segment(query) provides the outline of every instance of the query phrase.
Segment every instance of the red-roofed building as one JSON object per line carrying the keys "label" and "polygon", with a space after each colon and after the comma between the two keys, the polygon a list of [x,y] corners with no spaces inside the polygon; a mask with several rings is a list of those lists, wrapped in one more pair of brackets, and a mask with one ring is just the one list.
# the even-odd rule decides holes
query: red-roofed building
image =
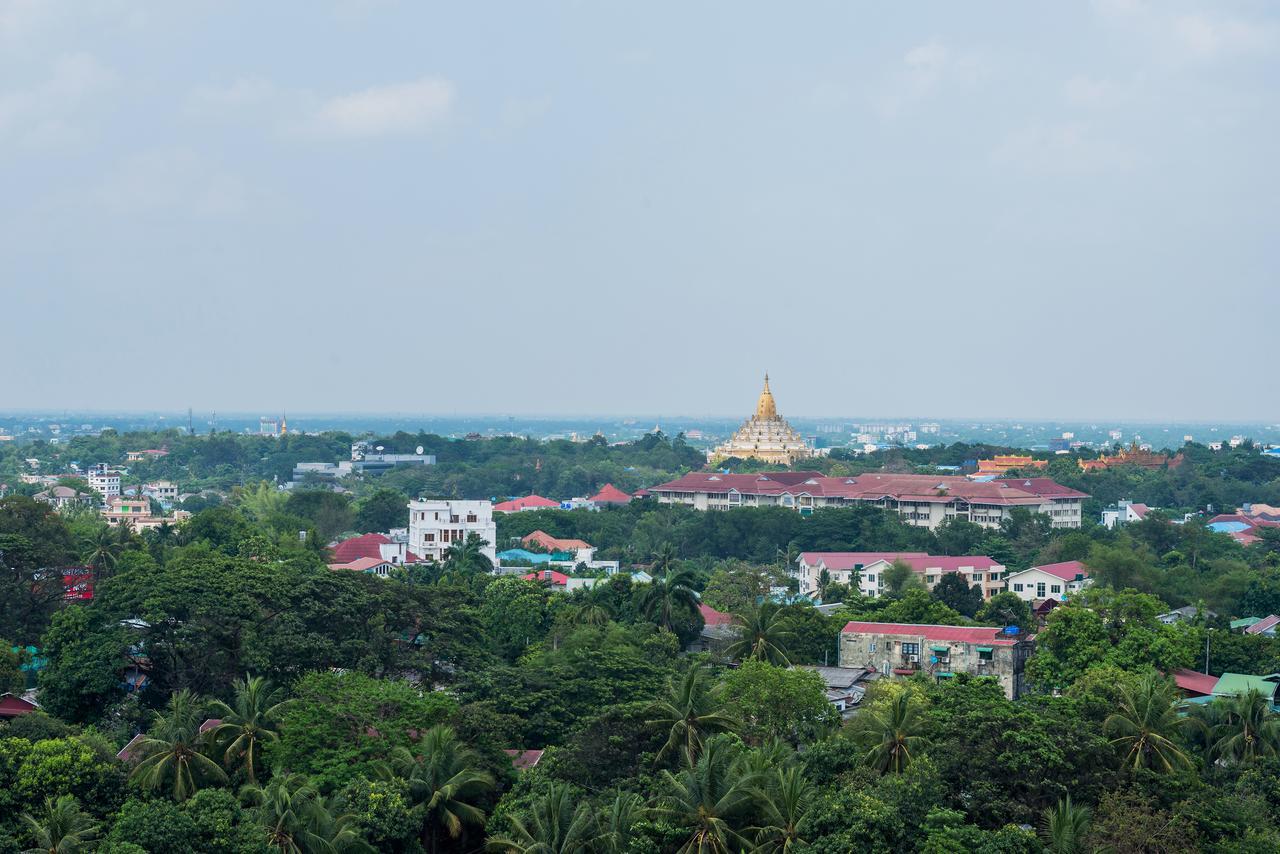
{"label": "red-roofed building", "polygon": [[530,495],[501,502],[493,506],[493,513],[509,513],[543,509],[558,509],[561,505],[557,502],[538,495]]}
{"label": "red-roofed building", "polygon": [[408,550],[407,543],[402,541],[395,541],[380,533],[368,533],[330,545],[332,556],[330,564],[349,564],[361,558],[375,558],[389,562],[393,565],[408,564],[421,562],[420,558]]}
{"label": "red-roofed building", "polygon": [[594,558],[594,546],[580,539],[567,539],[555,538],[543,531],[537,530],[522,538],[522,544],[527,547],[535,546],[548,553],[566,553],[573,554],[573,563],[590,563]]}
{"label": "red-roofed building", "polygon": [[628,503],[632,500],[632,496],[615,487],[611,482],[602,487],[600,491],[593,495],[588,500],[597,506],[616,505],[623,505]]}
{"label": "red-roofed building", "polygon": [[1249,626],[1244,629],[1244,634],[1271,637],[1275,637],[1277,631],[1277,627],[1280,626],[1280,616],[1272,614]]}
{"label": "red-roofed building", "polygon": [[1186,696],[1191,697],[1211,696],[1220,678],[1218,677],[1192,670],[1179,668],[1171,671],[1169,675],[1173,677],[1176,685]]}
{"label": "red-roofed building", "polygon": [[720,612],[709,606],[704,603],[699,603],[698,609],[704,620],[704,624],[708,626],[733,625],[735,621],[733,615],[726,613]]}
{"label": "red-roofed building", "polygon": [[522,576],[523,580],[537,581],[555,588],[559,588],[562,590],[568,586],[569,577],[565,574],[556,570],[546,569],[540,569]]}
{"label": "red-roofed building", "polygon": [[754,474],[727,474],[715,472],[695,472],[648,490],[662,503],[682,503],[700,510],[729,509],[746,506],[783,506],[806,515],[821,507],[870,503],[898,513],[907,523],[932,529],[951,517],[966,520],[993,529],[1017,506],[1050,516],[1054,528],[1078,528],[1081,523],[1081,504],[1087,495],[1042,477],[993,480],[980,483],[958,475],[864,474],[853,477],[827,477],[818,472],[773,472]]}
{"label": "red-roofed building", "polygon": [[39,710],[39,705],[33,699],[13,693],[2,693],[0,697],[0,720],[9,720]]}
{"label": "red-roofed building", "polygon": [[998,680],[1009,698],[1016,699],[1024,691],[1023,672],[1025,662],[1033,650],[1032,639],[1024,635],[1010,634],[999,628],[851,621],[841,630],[839,666],[877,670],[887,676],[911,676],[922,674],[941,680],[951,678],[957,673],[992,677]]}
{"label": "red-roofed building", "polygon": [[390,561],[377,557],[361,557],[347,563],[332,563],[327,566],[331,571],[347,571],[368,573],[383,578],[389,577],[395,565]]}
{"label": "red-roofed building", "polygon": [[511,749],[507,749],[503,752],[511,757],[513,767],[516,771],[520,771],[535,767],[540,761],[543,755],[544,751],[539,749],[529,749],[523,750]]}
{"label": "red-roofed building", "polygon": [[1023,571],[1009,574],[1006,579],[1007,589],[1034,607],[1047,599],[1063,601],[1091,584],[1090,570],[1081,561],[1068,561],[1033,567]]}

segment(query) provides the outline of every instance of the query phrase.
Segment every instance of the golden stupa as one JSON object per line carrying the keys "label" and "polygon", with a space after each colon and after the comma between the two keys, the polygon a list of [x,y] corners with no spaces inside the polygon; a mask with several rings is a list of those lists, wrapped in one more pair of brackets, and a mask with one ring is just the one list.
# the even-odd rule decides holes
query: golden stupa
{"label": "golden stupa", "polygon": [[766,373],[763,389],[759,397],[754,414],[746,420],[727,442],[715,448],[709,457],[713,463],[732,457],[743,459],[752,458],[771,463],[788,464],[813,455],[812,450],[802,437],[779,415],[769,385],[769,379]]}

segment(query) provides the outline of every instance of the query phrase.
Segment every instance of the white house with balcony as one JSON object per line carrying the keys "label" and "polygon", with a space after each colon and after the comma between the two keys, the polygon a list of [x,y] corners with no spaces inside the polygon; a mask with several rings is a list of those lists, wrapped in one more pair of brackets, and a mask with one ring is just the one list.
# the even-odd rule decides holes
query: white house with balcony
{"label": "white house with balcony", "polygon": [[1034,607],[1049,599],[1061,602],[1093,583],[1088,569],[1081,561],[1067,561],[1035,567],[1023,571],[1008,574],[1006,581],[1008,590]]}
{"label": "white house with balcony", "polygon": [[442,561],[446,550],[452,545],[463,543],[472,532],[485,541],[483,552],[496,566],[496,524],[494,520],[492,502],[484,500],[420,499],[409,502],[409,532],[408,549],[425,559]]}

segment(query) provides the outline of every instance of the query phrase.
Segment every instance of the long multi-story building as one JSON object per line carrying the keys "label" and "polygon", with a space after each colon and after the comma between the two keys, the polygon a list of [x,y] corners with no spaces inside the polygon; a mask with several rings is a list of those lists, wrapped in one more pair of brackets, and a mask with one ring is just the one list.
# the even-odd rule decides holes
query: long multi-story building
{"label": "long multi-story building", "polygon": [[842,629],[839,648],[840,667],[859,667],[877,671],[886,676],[906,677],[923,674],[939,679],[948,679],[959,673],[994,677],[1010,699],[1015,699],[1024,692],[1023,668],[1034,647],[1030,638],[1020,634],[1011,634],[999,628],[885,623],[851,621]]}
{"label": "long multi-story building", "polygon": [[825,568],[831,580],[855,586],[864,597],[875,598],[883,594],[885,589],[885,572],[895,563],[901,563],[911,568],[916,577],[926,589],[932,591],[946,574],[957,574],[970,587],[979,587],[985,600],[1005,590],[1006,567],[988,556],[940,556],[921,553],[805,552],[797,559],[797,576],[800,593],[807,594],[817,590],[817,579]]}
{"label": "long multi-story building", "polygon": [[702,511],[762,506],[782,506],[807,515],[820,508],[868,503],[897,512],[906,523],[934,529],[947,519],[958,518],[991,528],[998,526],[1016,506],[1049,516],[1054,528],[1078,528],[1081,524],[1081,507],[1088,494],[1060,485],[1049,478],[1021,478],[976,482],[962,476],[899,474],[864,474],[853,477],[828,477],[812,470],[753,474],[689,473],[676,480],[650,488],[649,493],[660,502],[686,504]]}
{"label": "long multi-story building", "polygon": [[423,558],[442,562],[446,550],[452,545],[464,543],[469,533],[476,533],[485,541],[483,552],[496,565],[496,525],[494,521],[492,502],[485,500],[420,499],[409,502],[409,537],[408,548]]}

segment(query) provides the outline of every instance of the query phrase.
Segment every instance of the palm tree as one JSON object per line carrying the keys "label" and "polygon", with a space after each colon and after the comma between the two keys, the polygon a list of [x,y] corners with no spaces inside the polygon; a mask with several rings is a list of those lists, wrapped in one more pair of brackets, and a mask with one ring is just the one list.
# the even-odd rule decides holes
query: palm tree
{"label": "palm tree", "polygon": [[598,827],[599,833],[594,842],[594,850],[602,854],[625,854],[630,851],[633,831],[636,824],[644,818],[647,812],[640,797],[633,793],[621,793],[616,796],[605,811],[598,816]]}
{"label": "palm tree", "polygon": [[740,627],[740,638],[726,648],[725,653],[731,660],[750,658],[785,667],[790,665],[785,646],[795,639],[795,633],[787,628],[785,610],[777,603],[765,601],[756,608],[734,616]]}
{"label": "palm tree", "polygon": [[117,564],[119,555],[124,548],[117,537],[109,526],[103,525],[98,528],[91,541],[87,543],[84,555],[86,564],[92,568],[95,581],[100,579],[111,572]]}
{"label": "palm tree", "polygon": [[669,738],[655,758],[659,761],[675,748],[682,747],[687,754],[694,757],[701,751],[705,739],[713,733],[735,732],[739,724],[726,714],[718,691],[708,687],[706,670],[696,666],[689,668],[682,677],[672,677],[669,683],[668,696],[655,702],[649,709],[654,718],[646,724],[668,728]]}
{"label": "palm tree", "polygon": [[351,815],[336,815],[302,774],[282,773],[276,775],[264,786],[246,784],[241,791],[241,798],[253,808],[256,819],[262,828],[269,848],[287,854],[337,854],[341,852],[364,852],[374,850],[362,840]]}
{"label": "palm tree", "polygon": [[677,568],[673,552],[668,544],[656,557],[652,566],[652,579],[641,594],[640,607],[646,618],[654,621],[661,627],[672,630],[674,623],[673,618],[680,610],[692,614],[698,609],[698,596],[694,589],[695,579],[691,573]]}
{"label": "palm tree", "polygon": [[729,745],[723,735],[707,740],[702,754],[695,759],[691,753],[686,753],[686,766],[676,774],[664,769],[661,780],[665,793],[659,800],[655,813],[689,829],[690,835],[678,850],[678,854],[727,854],[741,850],[747,843],[735,826],[751,804],[752,786],[757,782],[753,777],[740,775],[728,755]]}
{"label": "palm tree", "polygon": [[477,760],[473,753],[458,741],[452,727],[437,725],[426,732],[418,747],[423,753],[418,757],[406,748],[398,748],[391,753],[390,759],[393,770],[407,781],[411,798],[423,807],[425,819],[422,832],[422,842],[432,853],[437,850],[442,830],[450,839],[459,839],[467,825],[483,826],[486,812],[475,804],[481,796],[491,790],[494,784],[491,775],[476,768]]}
{"label": "palm tree", "polygon": [[1246,763],[1264,756],[1274,756],[1280,753],[1280,718],[1271,712],[1269,699],[1256,689],[1224,700],[1219,700],[1209,705],[1222,704],[1220,725],[1213,732],[1214,740],[1213,755],[1229,762]]}
{"label": "palm tree", "polygon": [[462,543],[454,543],[447,548],[443,556],[446,570],[457,572],[464,572],[487,573],[493,570],[493,563],[483,551],[487,542],[475,532],[469,532]]}
{"label": "palm tree", "polygon": [[831,575],[828,569],[824,567],[819,572],[816,585],[817,591],[821,600],[825,602],[827,590],[831,583]]}
{"label": "palm tree", "polygon": [[243,680],[236,680],[234,684],[234,706],[216,700],[211,703],[211,712],[222,720],[209,733],[211,740],[221,746],[226,745],[222,755],[223,765],[229,770],[242,766],[250,783],[256,782],[256,768],[263,746],[278,740],[277,728],[281,714],[290,701],[285,699],[283,690],[272,686],[264,677],[248,677]]}
{"label": "palm tree", "polygon": [[1047,809],[1042,816],[1041,837],[1048,854],[1083,854],[1086,850],[1086,838],[1089,832],[1091,810],[1087,807],[1073,805],[1070,793],[1055,806]]}
{"label": "palm tree", "polygon": [[1104,732],[1114,736],[1110,742],[1125,751],[1125,762],[1135,768],[1144,767],[1167,772],[1191,765],[1188,756],[1173,740],[1173,735],[1181,727],[1176,701],[1169,683],[1156,675],[1150,674],[1141,678],[1135,685],[1121,685],[1119,708],[1104,720]]}
{"label": "palm tree", "polygon": [[73,795],[65,794],[55,799],[46,797],[38,817],[24,812],[21,817],[36,846],[24,850],[23,854],[75,854],[89,849],[98,836],[99,824],[81,809],[78,801]]}
{"label": "palm tree", "polygon": [[814,801],[814,788],[799,767],[776,767],[770,776],[766,777],[767,785],[757,790],[755,795],[764,823],[754,828],[756,847],[754,851],[764,854],[789,853],[805,844],[799,829]]}
{"label": "palm tree", "polygon": [[589,807],[580,801],[576,806],[567,786],[553,784],[534,806],[528,822],[516,814],[510,817],[512,828],[511,834],[492,838],[486,846],[488,850],[513,854],[581,854],[590,850],[595,834],[595,826]]}
{"label": "palm tree", "polygon": [[153,711],[151,728],[138,746],[138,754],[143,758],[129,775],[147,789],[158,791],[168,789],[174,800],[184,801],[192,795],[207,781],[226,783],[227,776],[218,765],[201,751],[203,738],[199,732],[201,701],[186,688],[170,697],[164,712]]}
{"label": "palm tree", "polygon": [[868,750],[864,761],[882,773],[901,773],[909,765],[913,758],[927,743],[925,737],[921,735],[922,721],[917,708],[912,705],[912,692],[902,691],[892,698],[886,707],[863,712],[858,719],[859,739]]}

